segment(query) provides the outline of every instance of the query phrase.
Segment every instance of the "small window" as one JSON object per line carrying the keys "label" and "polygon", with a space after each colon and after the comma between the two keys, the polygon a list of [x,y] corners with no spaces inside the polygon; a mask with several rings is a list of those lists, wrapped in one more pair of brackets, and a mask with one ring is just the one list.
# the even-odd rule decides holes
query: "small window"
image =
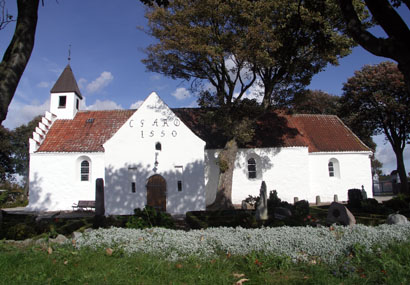
{"label": "small window", "polygon": [[329,177],[333,177],[335,176],[334,173],[335,175],[334,170],[334,165],[332,161],[331,160],[328,164]]}
{"label": "small window", "polygon": [[89,162],[86,160],[85,160],[81,162],[81,181],[89,181]]}
{"label": "small window", "polygon": [[131,184],[131,191],[132,193],[136,193],[136,184],[137,183],[133,182]]}
{"label": "small window", "polygon": [[249,160],[248,158],[248,177],[249,179],[253,179],[256,178],[257,175],[256,170],[256,162],[254,158],[250,158]]}
{"label": "small window", "polygon": [[182,191],[182,182],[183,181],[179,180],[177,182],[178,191]]}
{"label": "small window", "polygon": [[77,99],[76,102],[76,109],[79,110],[79,99]]}
{"label": "small window", "polygon": [[66,98],[67,100],[66,96],[59,96],[59,103],[58,107],[61,108],[65,108],[66,106]]}
{"label": "small window", "polygon": [[157,142],[155,146],[155,149],[159,151],[163,150],[162,149],[161,143],[159,142]]}

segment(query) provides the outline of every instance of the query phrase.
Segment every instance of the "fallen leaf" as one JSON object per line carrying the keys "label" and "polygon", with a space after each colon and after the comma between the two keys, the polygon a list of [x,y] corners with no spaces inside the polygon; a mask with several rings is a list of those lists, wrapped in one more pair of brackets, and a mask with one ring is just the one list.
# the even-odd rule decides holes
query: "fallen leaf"
{"label": "fallen leaf", "polygon": [[245,274],[235,273],[233,273],[233,276],[236,278],[240,278],[245,277]]}
{"label": "fallen leaf", "polygon": [[249,281],[249,279],[242,278],[244,279],[241,279],[234,284],[237,285],[241,285],[245,282]]}
{"label": "fallen leaf", "polygon": [[216,262],[216,261],[217,260],[213,259],[209,262],[212,264]]}
{"label": "fallen leaf", "polygon": [[49,246],[47,251],[49,255],[50,253],[50,256],[53,252],[53,249],[50,247]]}
{"label": "fallen leaf", "polygon": [[182,269],[183,265],[178,263],[177,265],[176,263],[176,268],[180,269],[181,267]]}
{"label": "fallen leaf", "polygon": [[197,264],[196,264],[195,268],[198,269],[202,268],[201,267],[201,265]]}
{"label": "fallen leaf", "polygon": [[111,256],[113,254],[113,250],[111,248],[107,248],[106,250],[106,254],[109,256]]}
{"label": "fallen leaf", "polygon": [[64,262],[64,265],[67,265],[68,263],[68,261],[66,259]]}
{"label": "fallen leaf", "polygon": [[231,253],[228,252],[226,256],[228,258],[230,258],[231,257]]}

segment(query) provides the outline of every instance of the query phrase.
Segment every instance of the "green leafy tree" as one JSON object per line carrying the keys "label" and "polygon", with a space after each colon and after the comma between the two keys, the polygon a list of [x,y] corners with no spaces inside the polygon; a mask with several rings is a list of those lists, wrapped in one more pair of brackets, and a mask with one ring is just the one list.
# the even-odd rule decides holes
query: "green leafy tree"
{"label": "green leafy tree", "polygon": [[371,53],[375,55],[389,58],[395,60],[398,64],[399,70],[404,74],[404,78],[406,83],[408,92],[410,93],[410,29],[406,23],[399,14],[395,8],[399,7],[403,2],[409,10],[410,8],[410,2],[407,0],[363,0],[373,17],[374,21],[385,31],[387,37],[377,37],[368,31],[368,23],[364,21],[360,14],[354,5],[355,0],[337,0],[339,4],[347,26],[347,31],[358,44]]}
{"label": "green leafy tree", "polygon": [[403,157],[404,148],[409,141],[410,127],[410,101],[403,75],[394,63],[390,62],[383,62],[377,65],[366,65],[345,83],[343,89],[344,92],[341,98],[341,112],[350,115],[346,119],[355,132],[355,126],[362,130],[366,129],[372,132],[372,135],[384,134],[391,145],[395,154],[397,162],[397,170],[399,174],[401,182],[401,191],[408,194],[408,185]]}
{"label": "green leafy tree", "polygon": [[17,0],[18,16],[14,35],[4,55],[0,64],[0,124],[4,121],[7,115],[9,105],[14,95],[16,89],[30,57],[34,46],[34,42],[37,23],[39,0]]}
{"label": "green leafy tree", "polygon": [[28,184],[29,154],[29,138],[31,138],[33,133],[41,120],[42,116],[37,116],[28,123],[22,125],[11,131],[11,143],[13,147],[12,152],[13,161],[15,172],[23,177],[24,181],[24,187],[27,192],[28,188]]}
{"label": "green leafy tree", "polygon": [[12,157],[12,145],[10,140],[11,134],[9,130],[0,125],[0,184],[2,184],[11,179],[15,171],[13,162]]}
{"label": "green leafy tree", "polygon": [[[149,71],[158,72],[173,78],[181,78],[192,82],[193,90],[198,91],[200,106],[211,108],[204,117],[213,119],[212,126],[223,125],[222,132],[225,138],[225,149],[219,154],[218,162],[221,170],[218,187],[216,203],[225,207],[231,206],[232,178],[234,165],[238,144],[244,144],[252,138],[254,121],[273,105],[277,106],[286,101],[291,94],[309,83],[312,76],[319,71],[328,63],[336,64],[339,57],[348,54],[353,43],[349,38],[344,35],[338,8],[334,2],[325,1],[318,5],[313,1],[254,1],[242,0],[226,1],[216,0],[190,1],[174,0],[165,8],[156,6],[150,7],[146,16],[149,21],[149,34],[158,39],[158,43],[152,45],[147,48],[147,57],[143,62]],[[263,87],[262,108],[256,106],[255,101],[242,99],[254,82],[258,76]],[[212,88],[204,88],[209,82]]]}
{"label": "green leafy tree", "polygon": [[336,115],[338,112],[339,106],[339,102],[340,96],[332,95],[320,90],[305,90],[296,94],[291,104],[291,111],[295,113],[314,114],[323,114]]}

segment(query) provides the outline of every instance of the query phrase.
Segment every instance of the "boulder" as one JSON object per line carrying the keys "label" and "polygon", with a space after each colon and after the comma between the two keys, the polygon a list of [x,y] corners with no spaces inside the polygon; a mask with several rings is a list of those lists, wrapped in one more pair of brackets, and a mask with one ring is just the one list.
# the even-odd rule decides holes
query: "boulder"
{"label": "boulder", "polygon": [[350,226],[356,224],[356,221],[354,216],[345,206],[341,204],[333,201],[329,208],[327,218],[327,222],[330,223],[339,223],[343,225],[348,225]]}
{"label": "boulder", "polygon": [[407,224],[409,222],[407,218],[404,216],[400,214],[390,214],[387,219],[386,222],[386,223],[391,225],[392,224]]}
{"label": "boulder", "polygon": [[290,209],[282,207],[275,207],[274,210],[274,218],[276,219],[283,220],[292,216],[292,213]]}
{"label": "boulder", "polygon": [[63,235],[59,234],[55,239],[50,239],[49,242],[52,243],[60,244],[64,244],[68,242],[68,239]]}

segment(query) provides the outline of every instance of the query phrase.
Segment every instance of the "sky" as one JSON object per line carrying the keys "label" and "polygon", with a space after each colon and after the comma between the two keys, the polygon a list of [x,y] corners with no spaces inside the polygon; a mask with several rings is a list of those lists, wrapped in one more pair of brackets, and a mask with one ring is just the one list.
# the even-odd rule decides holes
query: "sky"
{"label": "sky", "polygon": [[[96,110],[111,109],[135,109],[153,90],[171,107],[197,107],[196,99],[189,91],[190,83],[182,80],[173,80],[156,73],[148,72],[141,61],[145,56],[143,49],[156,41],[143,31],[148,22],[144,16],[145,8],[138,0],[44,0],[44,6],[40,6],[35,44],[30,60],[20,81],[3,126],[12,129],[28,122],[37,115],[42,114],[49,109],[50,90],[68,62],[69,48],[71,56],[70,64],[82,94],[85,99],[82,109]],[[343,83],[366,64],[375,64],[389,59],[374,56],[360,47],[356,47],[349,56],[341,59],[338,66],[328,66],[325,70],[314,76],[308,88],[321,90],[334,95],[341,95]],[[396,160],[390,144],[385,142],[384,135],[373,138],[377,144],[376,156],[384,165],[383,172],[388,174],[396,168]],[[3,55],[13,35],[15,25],[12,23],[0,32],[0,54]],[[5,0],[9,14],[17,16],[15,0]],[[410,172],[410,147],[406,147],[405,152],[406,171]],[[410,12],[404,9],[401,13],[406,22],[410,24]],[[374,27],[371,31],[378,35],[383,35],[382,30]]]}

